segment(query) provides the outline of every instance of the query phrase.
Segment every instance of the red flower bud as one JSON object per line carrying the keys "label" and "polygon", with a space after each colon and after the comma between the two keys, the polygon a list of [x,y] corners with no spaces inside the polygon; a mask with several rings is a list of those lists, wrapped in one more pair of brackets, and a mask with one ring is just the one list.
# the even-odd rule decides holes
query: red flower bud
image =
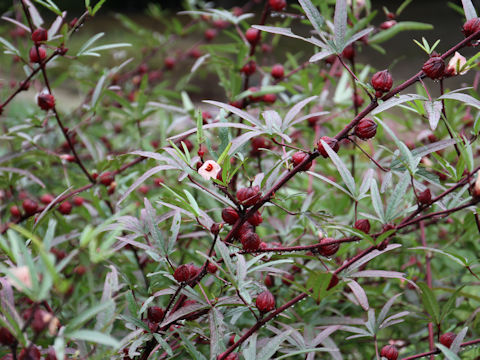
{"label": "red flower bud", "polygon": [[47,205],[54,200],[54,197],[50,194],[43,194],[40,198],[40,202],[46,205]]}
{"label": "red flower bud", "polygon": [[38,204],[34,201],[29,199],[25,199],[22,204],[22,206],[25,211],[27,215],[32,215],[36,213],[38,209]]}
{"label": "red flower bud", "polygon": [[208,41],[212,41],[217,35],[217,30],[213,29],[207,29],[204,34],[205,39]]}
{"label": "red flower bud", "polygon": [[[295,153],[292,156],[292,161],[294,165],[294,166],[298,166],[301,162],[307,158],[310,155],[304,152],[300,151]],[[307,163],[306,163],[301,170],[302,171],[307,171],[312,166],[312,162],[311,161]]]}
{"label": "red flower bud", "polygon": [[[321,139],[328,145],[332,148],[333,151],[338,152],[339,148],[339,144],[337,140],[333,138],[326,136],[321,137]],[[329,157],[320,140],[319,142],[318,140],[317,147],[321,155],[325,158]]]}
{"label": "red flower bud", "polygon": [[8,346],[12,345],[15,341],[15,338],[6,327],[1,327],[0,330],[0,344],[7,346]]}
{"label": "red flower bud", "polygon": [[254,28],[250,28],[246,31],[245,36],[246,38],[249,43],[252,44],[252,45],[257,43],[257,42],[260,38],[260,30]]}
{"label": "red flower bud", "polygon": [[426,205],[430,204],[432,198],[431,193],[429,188],[418,194],[418,199],[420,203]]}
{"label": "red flower bud", "polygon": [[437,56],[433,56],[425,62],[422,68],[423,72],[429,77],[432,79],[438,79],[444,76],[445,65],[444,61],[441,57]]}
{"label": "red flower bud", "polygon": [[106,171],[100,175],[100,180],[101,184],[106,185],[104,186],[109,186],[114,181],[114,177],[112,173],[110,171]]}
{"label": "red flower bud", "polygon": [[[229,355],[224,358],[224,360],[239,360],[239,356],[238,353],[230,353]],[[217,359],[221,359],[223,355],[223,353],[219,355],[218,354]]]}
{"label": "red flower bud", "polygon": [[38,47],[38,52],[36,46],[33,46],[30,50],[29,54],[30,62],[35,63],[39,63],[43,61],[46,57],[46,51],[42,47]]}
{"label": "red flower bud", "polygon": [[262,313],[266,313],[271,311],[275,309],[275,299],[272,293],[271,293],[267,290],[258,295],[256,301],[256,306],[258,310]]}
{"label": "red flower bud", "polygon": [[290,286],[294,280],[294,275],[289,273],[288,273],[284,275],[283,275],[282,279],[282,283],[287,286]]}
{"label": "red flower bud", "polygon": [[273,66],[271,72],[272,77],[276,79],[282,79],[284,76],[284,69],[283,65],[279,64],[277,64]]}
{"label": "red flower bud", "polygon": [[480,18],[473,18],[469,20],[464,23],[462,31],[464,33],[465,37],[468,37],[476,32],[480,30]]}
{"label": "red flower bud", "polygon": [[194,278],[195,277],[199,274],[200,270],[201,269],[192,264],[188,264],[187,266],[188,266],[190,274],[190,279]]}
{"label": "red flower bud", "polygon": [[42,42],[48,40],[48,31],[42,28],[37,28],[32,34],[32,40],[36,43]]}
{"label": "red flower bud", "polygon": [[250,223],[246,222],[244,223],[243,223],[237,231],[236,230],[235,237],[236,239],[240,239],[245,235],[250,232],[254,232],[254,227]]}
{"label": "red flower bud", "polygon": [[327,285],[327,290],[329,290],[334,287],[339,283],[339,279],[337,275],[335,274],[333,274],[331,278],[328,287]]}
{"label": "red flower bud", "polygon": [[275,103],[276,99],[277,98],[275,94],[264,94],[262,98],[263,102],[271,104]]}
{"label": "red flower bud", "polygon": [[380,28],[383,30],[389,29],[390,28],[397,24],[397,22],[396,21],[392,19],[384,22],[380,24]]}
{"label": "red flower bud", "polygon": [[168,70],[170,70],[174,68],[176,61],[175,59],[171,57],[167,57],[164,61],[165,68]]}
{"label": "red flower bud", "polygon": [[147,318],[152,322],[157,323],[161,321],[162,321],[164,314],[164,310],[160,307],[156,306],[152,306],[148,308],[147,313]]}
{"label": "red flower bud", "polygon": [[353,59],[355,55],[355,51],[353,45],[351,44],[346,47],[345,48],[342,52],[342,57],[349,60]]}
{"label": "red flower bud", "polygon": [[45,93],[41,93],[37,98],[37,103],[39,107],[43,110],[47,111],[54,108],[55,104],[55,99],[53,95]]}
{"label": "red flower bud", "polygon": [[22,349],[18,357],[18,360],[40,360],[41,356],[41,354],[38,348],[34,345],[31,345],[26,348]]}
{"label": "red flower bud", "polygon": [[456,337],[456,334],[451,332],[449,332],[442,334],[440,337],[440,343],[445,346],[445,347],[450,348],[452,344]]}
{"label": "red flower bud", "polygon": [[72,204],[68,201],[64,201],[63,203],[59,205],[58,209],[61,214],[66,215],[70,214],[72,210]]}
{"label": "red flower bud", "polygon": [[380,355],[388,360],[396,360],[398,357],[398,351],[395,346],[391,345],[385,345],[381,350],[381,351]]}
{"label": "red flower bud", "polygon": [[269,288],[274,286],[274,280],[273,276],[269,275],[266,275],[264,279],[264,282],[265,286],[269,287]]}
{"label": "red flower bud", "polygon": [[262,217],[259,211],[256,211],[252,216],[248,218],[248,221],[251,225],[256,226],[260,225],[263,221]]}
{"label": "red flower bud", "polygon": [[[333,255],[339,250],[340,244],[338,243],[332,243],[334,244],[330,244],[319,247],[318,250],[319,254],[323,256],[328,257]],[[320,240],[320,244],[326,243],[330,242],[334,240],[333,238],[322,238],[324,239]]]}
{"label": "red flower bud", "polygon": [[371,81],[371,83],[373,87],[376,91],[376,97],[381,97],[381,96],[384,92],[388,92],[391,88],[393,84],[393,79],[391,75],[388,71],[389,70],[385,70],[378,72],[373,75]]}
{"label": "red flower bud", "polygon": [[286,0],[269,0],[269,5],[273,10],[277,11],[281,11],[285,9],[287,5],[286,2]]}
{"label": "red flower bud", "polygon": [[356,125],[354,132],[356,136],[363,140],[366,140],[374,137],[376,133],[377,125],[373,120],[364,118],[364,119],[359,120],[361,121]]}
{"label": "red flower bud", "polygon": [[260,198],[261,194],[259,186],[253,186],[255,187],[242,188],[237,191],[236,196],[239,201],[244,205],[247,206],[251,206],[256,204]]}
{"label": "red flower bud", "polygon": [[221,215],[223,220],[228,224],[232,225],[236,222],[239,217],[237,211],[230,207],[229,207],[222,210],[222,214]]}
{"label": "red flower bud", "polygon": [[370,232],[370,224],[368,219],[360,219],[355,222],[354,227],[359,230],[367,234]]}
{"label": "red flower bud", "polygon": [[185,282],[189,280],[190,280],[191,276],[190,269],[189,265],[185,264],[183,264],[176,268],[173,275],[174,279],[179,282]]}
{"label": "red flower bud", "polygon": [[271,143],[265,138],[260,136],[256,137],[254,137],[251,141],[251,145],[252,149],[251,151],[252,155],[256,156],[260,154],[261,150],[259,149],[267,149],[271,147]]}
{"label": "red flower bud", "polygon": [[249,231],[241,236],[240,240],[242,244],[243,249],[247,251],[254,251],[258,250],[261,242],[259,235],[252,231]]}
{"label": "red flower bud", "polygon": [[242,67],[240,71],[246,75],[252,75],[256,70],[256,65],[255,61],[251,60]]}
{"label": "red flower bud", "polygon": [[209,262],[206,269],[208,273],[213,274],[218,270],[218,268],[214,263],[210,262]]}
{"label": "red flower bud", "polygon": [[19,206],[14,205],[10,207],[10,211],[11,215],[15,218],[19,218],[21,215],[21,213],[18,207]]}
{"label": "red flower bud", "polygon": [[364,100],[359,94],[355,93],[353,96],[353,100],[354,106],[359,107],[363,106]]}

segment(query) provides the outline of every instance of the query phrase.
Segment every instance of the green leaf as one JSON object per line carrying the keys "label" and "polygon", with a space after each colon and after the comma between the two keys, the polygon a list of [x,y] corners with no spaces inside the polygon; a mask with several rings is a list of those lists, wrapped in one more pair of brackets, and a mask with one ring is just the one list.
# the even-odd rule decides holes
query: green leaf
{"label": "green leaf", "polygon": [[336,167],[340,174],[352,197],[355,198],[356,196],[356,185],[353,177],[348,169],[344,163],[341,159],[328,145],[325,141],[321,140],[323,147]]}
{"label": "green leaf", "polygon": [[87,309],[69,321],[65,329],[65,334],[69,333],[75,329],[79,327],[95,316],[99,313],[108,309],[109,308],[114,306],[113,300],[108,300],[108,301],[95,305]]}
{"label": "green leaf", "polygon": [[382,223],[386,223],[385,218],[385,216],[382,201],[379,192],[376,180],[372,178],[371,183],[370,192],[371,194],[372,204],[377,215],[380,219],[381,219]]}
{"label": "green leaf", "polygon": [[475,18],[477,18],[477,14],[474,6],[471,0],[462,0],[462,4],[464,11],[466,19],[469,20]]}
{"label": "green leaf", "polygon": [[387,222],[392,222],[395,218],[396,213],[398,208],[400,204],[405,198],[406,190],[409,184],[410,176],[409,172],[405,171],[401,177],[391,196],[387,205],[385,216]]}
{"label": "green leaf", "polygon": [[455,304],[457,297],[461,291],[465,286],[466,285],[462,285],[461,287],[457,289],[454,293],[450,295],[447,301],[442,307],[441,313],[440,316],[440,320],[441,322],[446,319],[446,318],[451,311],[455,308]]}
{"label": "green leaf", "polygon": [[343,50],[345,42],[345,38],[347,26],[347,0],[337,0],[336,2],[334,20],[334,27],[335,45],[338,54]]}
{"label": "green leaf", "polygon": [[109,346],[116,348],[120,347],[120,342],[111,336],[98,331],[88,330],[76,330],[76,331],[65,333],[65,337],[76,340],[82,340]]}
{"label": "green leaf", "polygon": [[428,312],[432,319],[435,324],[439,324],[440,316],[440,311],[438,302],[433,291],[429,288],[427,284],[423,282],[419,282],[418,285],[422,291],[421,293],[422,301],[426,311]]}
{"label": "green leaf", "polygon": [[433,29],[433,25],[419,22],[407,21],[404,22],[399,22],[390,28],[386,30],[381,31],[369,38],[369,44],[379,44],[384,42],[390,39],[399,33],[403,31],[420,30],[424,31]]}
{"label": "green leaf", "polygon": [[448,348],[441,344],[435,343],[436,347],[440,349],[443,354],[444,355],[445,355],[447,360],[461,360],[459,356],[453,352]]}
{"label": "green leaf", "polygon": [[258,354],[256,359],[259,360],[269,360],[273,356],[280,346],[284,341],[290,334],[293,330],[288,330],[278,335],[272,339],[269,339],[269,340],[266,345],[262,348]]}
{"label": "green leaf", "polygon": [[310,0],[299,0],[299,2],[305,12],[306,15],[312,25],[316,31],[320,33],[323,25],[325,21],[316,7],[312,4]]}

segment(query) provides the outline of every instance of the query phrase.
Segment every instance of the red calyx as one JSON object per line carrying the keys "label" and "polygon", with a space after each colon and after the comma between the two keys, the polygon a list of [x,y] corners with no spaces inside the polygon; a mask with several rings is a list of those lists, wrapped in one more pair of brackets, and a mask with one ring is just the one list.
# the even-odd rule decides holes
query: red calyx
{"label": "red calyx", "polygon": [[252,216],[248,218],[248,221],[251,225],[256,226],[260,225],[263,221],[262,217],[259,211],[256,211]]}
{"label": "red calyx", "polygon": [[34,345],[31,345],[26,348],[22,349],[18,357],[18,360],[40,360],[41,356],[41,354],[38,348]]}
{"label": "red calyx", "polygon": [[38,52],[36,46],[34,46],[30,49],[29,54],[30,62],[35,63],[39,63],[43,61],[46,57],[46,51],[42,47],[38,47]]}
{"label": "red calyx", "polygon": [[37,103],[39,107],[43,110],[47,111],[54,108],[55,104],[55,99],[53,95],[45,93],[43,93],[37,96]]}
{"label": "red calyx", "polygon": [[212,41],[217,35],[217,30],[213,29],[207,29],[204,34],[205,39],[208,41]]}
{"label": "red calyx", "polygon": [[418,194],[418,199],[421,204],[426,205],[430,204],[432,198],[431,193],[429,188]]}
{"label": "red calyx", "polygon": [[391,345],[385,345],[381,350],[380,355],[388,360],[396,360],[398,357],[398,351],[395,346]]}
{"label": "red calyx", "polygon": [[162,321],[164,314],[164,310],[160,307],[156,306],[152,306],[148,308],[147,313],[147,318],[152,322],[157,323],[161,321]]}
{"label": "red calyx", "polygon": [[14,336],[12,335],[8,329],[4,327],[0,327],[0,344],[8,346],[12,345],[15,341],[16,341]]}
{"label": "red calyx", "polygon": [[427,76],[432,79],[438,79],[443,77],[445,68],[445,63],[443,59],[439,56],[433,56],[425,62],[422,68],[422,69],[426,76]]}
{"label": "red calyx", "polygon": [[269,5],[273,10],[277,11],[281,11],[285,9],[287,5],[286,0],[269,0]]}
{"label": "red calyx", "polygon": [[228,224],[233,225],[238,220],[239,216],[237,212],[237,211],[230,207],[229,207],[222,210],[222,214],[221,215],[223,220]]}
{"label": "red calyx", "polygon": [[179,282],[185,282],[191,279],[190,265],[186,264],[183,264],[176,268],[173,275],[174,279],[178,281]]}
{"label": "red calyx", "polygon": [[251,153],[252,155],[257,156],[261,153],[261,149],[267,149],[271,147],[271,145],[269,141],[265,138],[260,136],[256,137],[254,137],[251,141],[251,148],[252,146]]}
{"label": "red calyx", "polygon": [[10,207],[10,211],[11,215],[15,218],[17,218],[21,217],[21,213],[18,207],[19,206],[14,205]]}
{"label": "red calyx", "polygon": [[260,198],[261,196],[260,188],[257,184],[257,186],[239,189],[236,194],[237,199],[244,205],[247,206],[251,206],[256,204]]}
{"label": "red calyx", "polygon": [[258,295],[256,301],[256,306],[258,310],[262,313],[266,313],[271,311],[275,309],[275,299],[272,293],[267,290]]}
{"label": "red calyx", "polygon": [[[339,250],[340,244],[338,243],[332,243],[334,244],[330,244],[319,247],[318,250],[319,254],[323,256],[328,257],[333,255]],[[322,244],[330,242],[334,240],[333,238],[322,238],[324,239],[320,240],[320,244]]]}
{"label": "red calyx", "polygon": [[355,222],[354,227],[355,228],[367,234],[370,232],[370,224],[368,219],[360,219]]}
{"label": "red calyx", "polygon": [[[307,158],[308,158],[309,154],[306,153],[301,151],[298,151],[292,155],[292,161],[294,166],[297,166],[303,161]],[[301,171],[305,171],[309,170],[312,165],[312,163],[311,161],[307,163],[302,167]]]}
{"label": "red calyx", "polygon": [[269,287],[269,288],[274,286],[274,280],[273,276],[269,275],[266,275],[264,279],[264,282],[265,286]]}
{"label": "red calyx", "polygon": [[164,61],[165,68],[169,70],[173,69],[175,65],[176,61],[175,59],[171,57],[167,57]]}
{"label": "red calyx", "polygon": [[452,344],[456,337],[456,334],[452,332],[448,332],[443,334],[440,336],[440,343],[445,346],[445,347],[450,348]]}
{"label": "red calyx", "polygon": [[[239,358],[239,357],[238,353],[230,353],[229,355],[224,358],[224,360],[238,360]],[[219,355],[218,354],[217,359],[222,359],[222,356],[224,356],[224,353],[223,353]]]}
{"label": "red calyx", "polygon": [[34,201],[29,199],[25,199],[22,204],[22,206],[25,211],[27,215],[32,215],[36,213],[38,209],[38,204]]}
{"label": "red calyx", "polygon": [[467,37],[468,37],[476,32],[480,30],[480,18],[474,18],[469,20],[464,23],[462,31],[466,38]]}
{"label": "red calyx", "polygon": [[73,199],[73,204],[76,206],[82,206],[85,200],[85,199],[79,196],[75,196]]}
{"label": "red calyx", "polygon": [[370,119],[365,118],[360,120],[358,124],[356,126],[354,132],[356,136],[363,140],[366,140],[372,138],[376,135],[377,124],[372,120]]}
{"label": "red calyx", "polygon": [[114,180],[114,176],[113,175],[110,171],[106,171],[100,175],[100,181],[102,185],[108,186],[112,184]]}
{"label": "red calyx", "polygon": [[285,285],[290,286],[294,280],[294,275],[289,273],[288,274],[284,274],[282,278],[282,283]]}
{"label": "red calyx", "polygon": [[247,251],[254,251],[258,250],[261,242],[259,235],[252,231],[249,231],[241,236],[240,240],[242,244],[243,249]]}
{"label": "red calyx", "polygon": [[32,34],[32,40],[36,43],[42,42],[48,40],[48,31],[45,29],[40,27],[35,30],[34,31]]}
{"label": "red calyx", "polygon": [[355,93],[353,96],[353,100],[354,106],[359,107],[363,106],[364,100],[359,94]]}
{"label": "red calyx", "polygon": [[252,45],[256,44],[260,39],[260,30],[254,28],[250,28],[246,31],[245,36],[248,42]]}
{"label": "red calyx", "polygon": [[342,57],[349,60],[353,59],[355,55],[355,51],[353,45],[351,44],[346,47],[345,48],[342,52]]}
{"label": "red calyx", "polygon": [[[321,137],[321,139],[328,145],[332,148],[333,151],[338,152],[339,148],[339,144],[337,140],[333,138],[326,136]],[[328,153],[327,153],[322,144],[320,140],[319,142],[318,140],[317,147],[321,155],[325,158],[329,157]]]}
{"label": "red calyx", "polygon": [[389,29],[390,28],[397,24],[397,22],[396,21],[392,19],[384,22],[380,24],[380,28],[383,30]]}
{"label": "red calyx", "polygon": [[255,61],[251,60],[242,67],[240,71],[246,75],[252,75],[256,70],[256,65]]}
{"label": "red calyx", "polygon": [[208,273],[213,274],[218,270],[218,268],[214,263],[210,262],[209,262],[206,269]]}
{"label": "red calyx", "polygon": [[376,91],[376,97],[381,97],[384,92],[389,92],[393,84],[393,79],[391,75],[388,71],[389,70],[384,70],[376,73],[372,76],[371,83],[373,87]]}
{"label": "red calyx", "polygon": [[271,72],[272,77],[276,79],[282,79],[284,76],[284,69],[283,65],[279,64],[277,64],[273,66]]}
{"label": "red calyx", "polygon": [[72,204],[68,201],[64,201],[63,203],[59,205],[58,209],[61,214],[66,215],[70,214],[72,210]]}
{"label": "red calyx", "polygon": [[262,96],[262,98],[263,102],[271,104],[275,103],[276,99],[277,98],[275,94],[266,94]]}

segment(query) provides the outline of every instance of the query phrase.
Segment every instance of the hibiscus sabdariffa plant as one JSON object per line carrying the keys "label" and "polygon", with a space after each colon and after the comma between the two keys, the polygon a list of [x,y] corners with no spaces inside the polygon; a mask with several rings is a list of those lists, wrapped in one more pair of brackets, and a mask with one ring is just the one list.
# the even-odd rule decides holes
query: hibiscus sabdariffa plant
{"label": "hibiscus sabdariffa plant", "polygon": [[[97,16],[105,1],[85,2],[86,12],[72,19],[55,2],[22,0],[11,4],[0,41],[5,51],[0,60],[11,68],[11,82],[1,88],[0,201],[0,356],[4,359],[271,359],[421,359],[440,354],[448,359],[475,358],[480,355],[478,318],[480,165],[477,161],[479,121],[477,44],[480,38],[480,21],[471,0],[451,7],[459,13],[457,42],[428,42],[422,35],[433,27],[404,19],[403,11],[411,0],[378,14],[369,1],[277,0],[247,1],[231,9],[220,9],[202,1],[186,1],[183,12],[172,14],[152,3],[147,14],[164,26],[151,30],[123,15],[116,16],[132,43],[96,44],[104,34],[81,38],[92,16]],[[393,68],[376,69],[360,62],[357,55],[370,46],[393,65],[385,42],[404,30],[411,34],[426,61],[407,78],[396,76]],[[62,81],[67,78],[78,84],[79,106],[68,106]],[[304,43],[306,56],[289,52],[285,37]],[[450,79],[462,76],[470,86],[456,89]],[[49,25],[42,17],[44,11],[56,15]]]}

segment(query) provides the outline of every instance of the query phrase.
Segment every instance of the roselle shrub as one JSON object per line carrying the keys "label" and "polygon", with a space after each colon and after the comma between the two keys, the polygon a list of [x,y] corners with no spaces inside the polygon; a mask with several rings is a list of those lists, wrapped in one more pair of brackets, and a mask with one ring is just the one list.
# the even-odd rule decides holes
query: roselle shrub
{"label": "roselle shrub", "polygon": [[[373,10],[369,1],[279,0],[247,0],[230,9],[213,8],[204,1],[181,2],[185,11],[173,14],[152,1],[144,22],[117,13],[114,23],[95,34],[93,18],[106,13],[101,2],[85,2],[85,13],[65,13],[60,1],[22,1],[13,1],[0,28],[2,74],[0,96],[0,358],[5,359],[368,359],[417,359],[439,354],[448,358],[477,359],[480,355],[478,303],[480,221],[477,214],[480,197],[479,154],[478,45],[480,22],[471,1],[455,1],[449,9],[458,29],[454,42],[434,38],[428,24],[410,21],[403,12],[410,0],[382,13]],[[418,67],[410,65],[410,74],[398,76],[394,66],[409,59],[396,58],[388,52],[403,31],[423,57]],[[377,69],[366,61],[368,51],[377,51],[384,65]],[[292,42],[305,45],[302,52],[290,50]]]}

